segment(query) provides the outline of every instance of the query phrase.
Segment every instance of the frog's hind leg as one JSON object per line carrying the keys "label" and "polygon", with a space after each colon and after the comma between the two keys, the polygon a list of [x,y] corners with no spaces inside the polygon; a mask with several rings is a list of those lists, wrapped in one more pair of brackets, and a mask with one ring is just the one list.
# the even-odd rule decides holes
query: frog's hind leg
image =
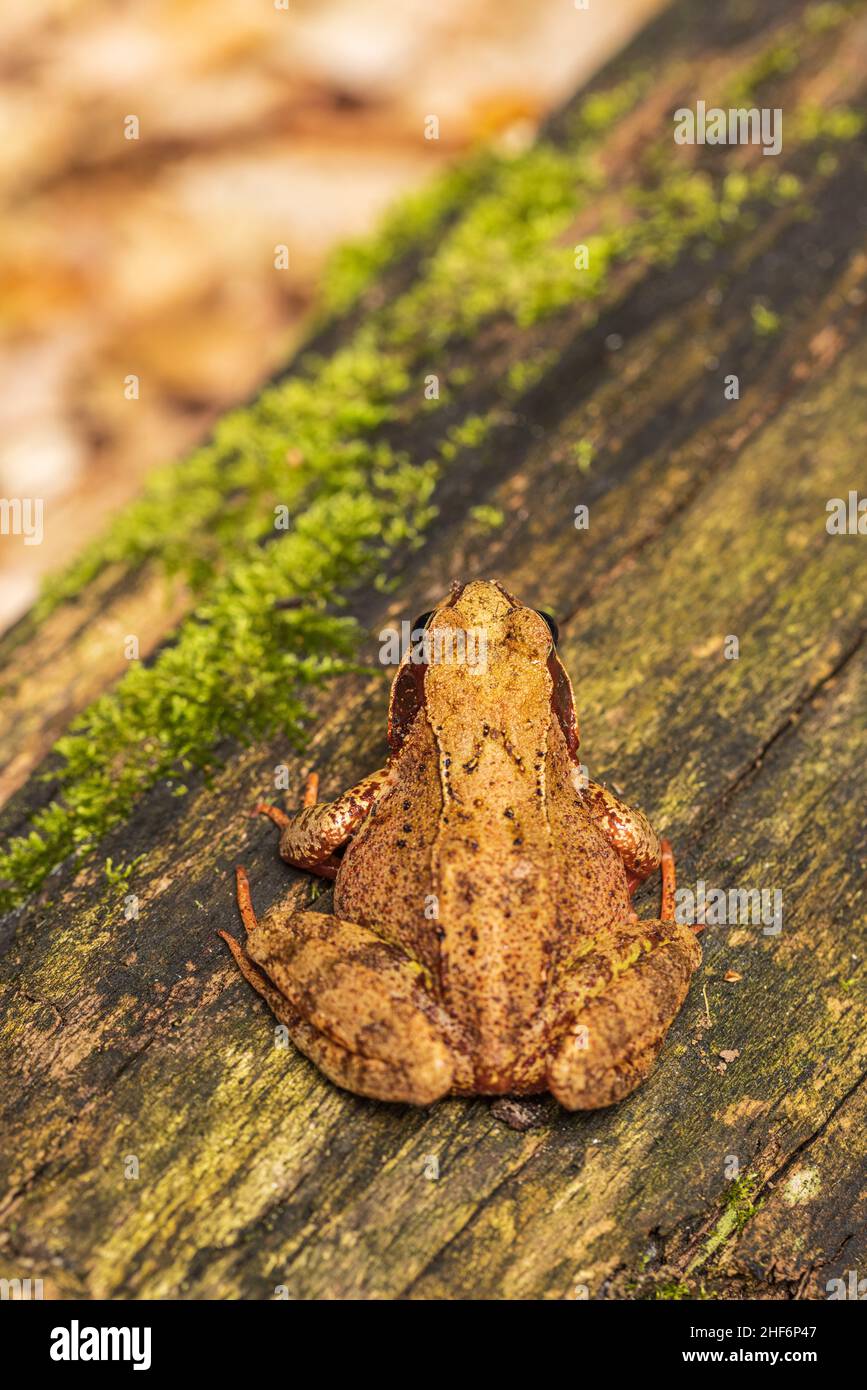
{"label": "frog's hind leg", "polygon": [[564,972],[550,1002],[552,1044],[547,1061],[547,1083],[553,1094],[569,1109],[591,1109],[611,1104],[625,1097],[648,1075],[661,1049],[666,1034],[684,1001],[691,977],[701,960],[701,951],[693,931],[674,921],[634,921],[590,939],[583,954]]}
{"label": "frog's hind leg", "polygon": [[239,872],[239,904],[249,933],[245,947],[221,931],[244,977],[266,1000],[279,1020],[286,1026],[295,1045],[335,1083],[358,1094],[377,1099],[426,1105],[448,1093],[457,1082],[466,1080],[467,1065],[452,1044],[453,1025],[426,989],[423,970],[398,948],[387,943],[367,928],[324,913],[295,911],[291,904],[277,904],[258,922],[246,908],[246,891]]}
{"label": "frog's hind leg", "polygon": [[308,775],[301,810],[290,816],[278,808],[265,803],[258,803],[254,811],[268,816],[281,830],[280,856],[293,866],[329,879],[334,879],[340,864],[336,851],[358,830],[376,802],[392,784],[392,775],[388,769],[383,769],[364,779],[332,802],[318,804],[318,776],[315,772]]}

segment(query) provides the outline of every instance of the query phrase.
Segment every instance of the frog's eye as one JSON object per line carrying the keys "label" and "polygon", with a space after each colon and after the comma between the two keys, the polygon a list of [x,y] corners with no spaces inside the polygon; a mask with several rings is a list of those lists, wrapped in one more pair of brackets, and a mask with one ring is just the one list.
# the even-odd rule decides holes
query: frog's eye
{"label": "frog's eye", "polygon": [[547,612],[536,610],[538,614],[545,622],[548,627],[555,645],[559,642],[559,633],[558,626],[554,618]]}
{"label": "frog's eye", "polygon": [[412,631],[422,630],[426,628],[430,620],[434,615],[435,609],[416,618],[413,623]]}

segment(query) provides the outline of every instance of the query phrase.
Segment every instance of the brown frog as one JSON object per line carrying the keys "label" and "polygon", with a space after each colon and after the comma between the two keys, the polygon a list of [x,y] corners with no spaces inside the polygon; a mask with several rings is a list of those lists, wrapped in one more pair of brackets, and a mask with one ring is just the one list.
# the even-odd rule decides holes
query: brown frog
{"label": "brown frog", "polygon": [[[674,858],[644,816],[585,775],[578,760],[578,735],[571,684],[558,656],[554,621],[519,602],[498,582],[460,584],[423,623],[426,637],[404,656],[390,692],[388,765],[329,804],[315,804],[315,781],[297,815],[260,806],[281,828],[280,853],[289,864],[334,880],[334,915],[278,904],[256,921],[244,870],[238,869],[238,900],[247,934],[245,946],[223,933],[243,974],[269,1004],[296,1044],[333,1082],[363,1096],[426,1105],[445,1095],[552,1093],[569,1109],[590,1109],[620,1100],[649,1074],[702,955],[693,930],[674,921]],[[662,862],[661,920],[639,920],[631,905],[631,892]],[[482,634],[484,660],[457,660],[469,633]]]}

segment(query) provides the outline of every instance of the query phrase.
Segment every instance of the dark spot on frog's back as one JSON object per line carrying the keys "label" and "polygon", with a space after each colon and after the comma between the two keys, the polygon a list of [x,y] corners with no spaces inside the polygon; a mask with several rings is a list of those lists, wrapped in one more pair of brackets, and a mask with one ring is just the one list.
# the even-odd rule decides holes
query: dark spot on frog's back
{"label": "dark spot on frog's back", "polygon": [[[474,882],[471,876],[462,873],[459,878],[456,885],[457,893],[466,903],[470,903],[474,901],[475,895]],[[477,935],[474,926],[471,930],[473,935]]]}

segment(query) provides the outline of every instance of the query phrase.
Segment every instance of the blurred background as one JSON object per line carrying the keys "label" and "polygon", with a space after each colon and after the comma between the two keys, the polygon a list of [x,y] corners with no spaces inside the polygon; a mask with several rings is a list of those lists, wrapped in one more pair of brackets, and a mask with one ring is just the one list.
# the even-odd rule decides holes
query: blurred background
{"label": "blurred background", "polygon": [[[569,0],[270,0],[31,0],[0,15],[0,303],[0,496],[45,498],[45,542],[38,547],[0,541],[0,632],[29,607],[45,571],[63,566],[138,488],[147,470],[193,446],[227,405],[247,399],[297,344],[314,300],[323,262],[333,245],[369,232],[386,206],[479,142],[529,141],[543,118],[659,8],[663,0],[592,0],[588,11]],[[131,409],[123,379],[138,375],[141,397]],[[439,118],[439,140],[424,139],[425,116]],[[274,269],[276,245],[289,247],[289,269]],[[128,116],[138,117],[139,139],[124,138]]]}

